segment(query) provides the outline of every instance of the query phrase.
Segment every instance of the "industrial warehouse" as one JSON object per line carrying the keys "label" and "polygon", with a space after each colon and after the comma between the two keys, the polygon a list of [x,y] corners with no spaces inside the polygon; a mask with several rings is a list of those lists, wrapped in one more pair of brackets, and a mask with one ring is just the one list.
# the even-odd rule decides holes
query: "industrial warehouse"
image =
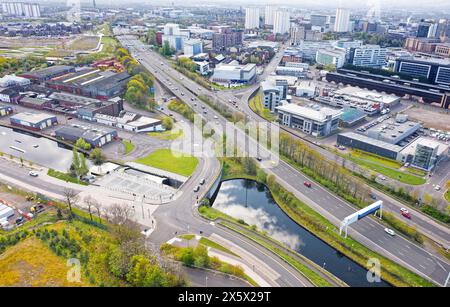
{"label": "industrial warehouse", "polygon": [[89,127],[74,125],[72,126],[64,126],[55,131],[55,136],[59,139],[75,143],[78,139],[82,139],[88,143],[93,147],[101,147],[111,142],[118,137],[117,131],[105,128],[100,129]]}
{"label": "industrial warehouse", "polygon": [[10,117],[10,121],[11,125],[28,129],[35,131],[40,131],[47,128],[58,124],[56,116],[40,113],[22,112],[24,113],[19,113],[14,115]]}

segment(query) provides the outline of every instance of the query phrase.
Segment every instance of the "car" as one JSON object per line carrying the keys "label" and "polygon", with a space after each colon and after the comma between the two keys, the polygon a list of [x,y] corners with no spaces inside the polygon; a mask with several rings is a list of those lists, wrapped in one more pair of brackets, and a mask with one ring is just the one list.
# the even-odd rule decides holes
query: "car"
{"label": "car", "polygon": [[173,113],[169,113],[169,116],[173,117]]}
{"label": "car", "polygon": [[200,188],[198,185],[194,187],[193,192],[195,193],[199,191],[200,189]]}
{"label": "car", "polygon": [[17,226],[19,226],[23,224],[24,222],[24,218],[22,217],[18,217],[20,218],[17,218],[15,222]]}
{"label": "car", "polygon": [[202,178],[199,183],[200,183],[200,185],[206,184],[204,183],[206,182],[205,178]]}
{"label": "car", "polygon": [[141,234],[145,236],[145,237],[149,237],[152,231],[152,229],[143,229],[145,230],[141,231]]}
{"label": "car", "polygon": [[258,156],[256,159],[257,161],[261,162],[262,160],[262,158]]}
{"label": "car", "polygon": [[197,106],[197,103],[194,103],[194,106]]}
{"label": "car", "polygon": [[390,235],[393,236],[395,236],[395,234],[394,230],[393,230],[389,228],[384,228],[384,231]]}
{"label": "car", "polygon": [[215,114],[214,119],[218,119],[218,118]]}
{"label": "car", "polygon": [[192,101],[196,100],[192,97],[191,100]]}
{"label": "car", "polygon": [[399,211],[403,212],[407,212],[409,211],[405,208],[403,207],[399,209],[401,210]]}
{"label": "car", "polygon": [[370,198],[371,198],[375,200],[377,199],[376,195],[372,193],[369,194]]}
{"label": "car", "polygon": [[441,190],[441,187],[438,185],[436,185],[434,189],[437,191]]}
{"label": "car", "polygon": [[403,216],[406,218],[411,219],[411,213],[410,215],[409,211],[405,210],[407,211],[402,211],[401,214]]}
{"label": "car", "polygon": [[305,180],[304,184],[306,187],[311,188],[312,184],[310,182],[306,181]]}
{"label": "car", "polygon": [[34,177],[38,177],[39,174],[38,173],[34,171],[30,171],[29,174],[29,176]]}

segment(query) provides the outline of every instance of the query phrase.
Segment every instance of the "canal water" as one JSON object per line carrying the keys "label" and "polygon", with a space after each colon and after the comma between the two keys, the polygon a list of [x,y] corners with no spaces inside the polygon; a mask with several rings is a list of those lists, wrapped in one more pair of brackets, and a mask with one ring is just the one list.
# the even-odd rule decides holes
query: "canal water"
{"label": "canal water", "polygon": [[390,285],[383,281],[372,283],[367,281],[367,270],[342,254],[308,231],[296,223],[280,209],[271,196],[270,192],[266,187],[251,180],[242,179],[223,181],[213,203],[213,207],[235,218],[244,220],[248,225],[256,225],[259,230],[264,231],[271,237],[303,255],[324,268],[345,282],[350,286],[361,287],[385,287]]}
{"label": "canal water", "polygon": [[32,134],[9,128],[0,126],[0,152],[17,157],[21,157],[25,160],[50,168],[60,171],[66,172],[70,167],[72,160],[72,151],[64,146],[56,142],[43,137],[37,137]]}

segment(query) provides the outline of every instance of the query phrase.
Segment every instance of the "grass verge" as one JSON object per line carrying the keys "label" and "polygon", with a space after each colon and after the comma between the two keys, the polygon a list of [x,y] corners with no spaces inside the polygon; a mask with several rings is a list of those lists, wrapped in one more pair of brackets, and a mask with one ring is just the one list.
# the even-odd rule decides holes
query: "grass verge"
{"label": "grass verge", "polygon": [[124,144],[125,151],[125,155],[126,155],[133,151],[135,146],[134,145],[130,140],[122,140],[123,146]]}
{"label": "grass verge", "polygon": [[49,169],[47,173],[47,175],[64,181],[82,185],[88,185],[87,183],[80,180],[79,179],[72,176],[70,174],[54,170],[55,169]]}
{"label": "grass verge", "polygon": [[158,149],[153,152],[147,156],[142,158],[135,160],[135,162],[145,165],[157,168],[178,174],[185,176],[190,176],[195,170],[198,164],[198,158],[182,153],[175,153],[169,149]]}

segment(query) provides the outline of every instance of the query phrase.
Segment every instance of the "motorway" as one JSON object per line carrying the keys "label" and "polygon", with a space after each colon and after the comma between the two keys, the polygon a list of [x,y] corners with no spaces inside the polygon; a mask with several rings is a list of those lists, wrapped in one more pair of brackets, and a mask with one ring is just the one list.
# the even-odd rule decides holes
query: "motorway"
{"label": "motorway", "polygon": [[[384,226],[374,219],[366,218],[349,227],[349,234],[354,238],[371,249],[399,263],[420,275],[431,280],[439,285],[443,285],[450,271],[450,264],[399,235],[392,237],[385,233]],[[197,113],[201,114],[200,103],[195,106],[193,101],[199,102],[197,96],[203,94],[212,96],[226,104],[224,100],[225,95],[214,93],[198,86],[195,82],[188,79],[174,69],[157,54],[151,51],[135,38],[130,36],[123,36],[119,38],[124,46],[129,47],[133,57],[137,59],[163,84],[172,83],[176,89],[171,89],[175,96],[193,108]],[[353,206],[318,185],[308,188],[303,185],[303,181],[311,180],[281,160],[277,166],[273,166],[268,172],[274,174],[283,186],[336,225],[346,216],[354,212]],[[207,110],[206,118],[209,122],[215,120],[224,125],[226,121],[222,116],[204,104]],[[238,142],[247,142],[252,146],[258,146],[253,139],[246,138],[245,133],[237,127],[236,132]],[[178,225],[186,223],[187,215],[182,214],[174,223]],[[450,241],[448,233],[444,233],[445,241]],[[187,205],[182,205],[179,210],[186,210]],[[265,156],[271,156],[271,153],[265,152]],[[218,227],[210,230],[217,232]],[[246,144],[240,143],[243,149]],[[260,147],[261,152],[267,151]],[[247,113],[249,117],[254,113]]]}

